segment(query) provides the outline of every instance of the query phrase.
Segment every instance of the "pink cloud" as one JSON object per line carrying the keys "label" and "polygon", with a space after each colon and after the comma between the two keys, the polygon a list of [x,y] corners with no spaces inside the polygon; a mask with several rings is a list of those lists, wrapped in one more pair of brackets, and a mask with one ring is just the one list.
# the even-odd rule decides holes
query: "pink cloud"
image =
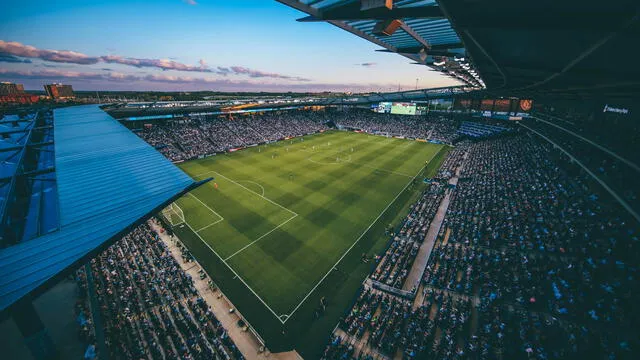
{"label": "pink cloud", "polygon": [[389,88],[391,84],[337,84],[315,83],[293,83],[287,84],[224,78],[210,78],[168,75],[164,73],[147,75],[133,74],[125,74],[116,72],[100,73],[68,71],[55,69],[47,70],[14,70],[0,69],[0,78],[13,81],[24,83],[27,88],[41,88],[43,82],[50,81],[57,81],[70,83],[78,90],[144,90],[187,91],[208,90],[251,91],[298,91],[302,92],[311,91],[367,91],[373,88]]}
{"label": "pink cloud", "polygon": [[98,63],[101,59],[98,57],[93,57],[72,51],[62,50],[49,50],[39,49],[32,46],[22,44],[18,42],[6,42],[0,39],[0,53],[3,53],[26,58],[38,58],[47,61],[79,64],[86,65]]}
{"label": "pink cloud", "polygon": [[207,67],[205,62],[201,59],[198,66],[187,65],[179,62],[167,59],[124,58],[116,55],[108,55],[100,57],[103,62],[108,63],[113,63],[138,67],[138,68],[145,67],[153,67],[165,70],[172,70],[194,72],[214,72]]}
{"label": "pink cloud", "polygon": [[233,75],[248,76],[252,78],[267,78],[278,79],[301,82],[311,81],[305,78],[261,71],[240,66],[222,67],[210,68],[204,60],[200,59],[198,65],[190,65],[168,59],[133,58],[116,55],[90,56],[78,52],[63,50],[43,50],[29,45],[25,45],[18,42],[7,42],[0,40],[0,54],[7,59],[12,56],[11,61],[16,62],[23,58],[35,58],[47,61],[85,65],[89,65],[100,63],[118,64],[140,68],[155,68],[163,70],[169,70],[189,72],[212,73],[224,76]]}
{"label": "pink cloud", "polygon": [[245,67],[239,66],[233,66],[229,69],[235,74],[243,74],[253,78],[273,78],[290,80],[301,81],[310,81],[309,79],[298,77],[289,76],[275,73],[262,72],[262,71],[250,69]]}

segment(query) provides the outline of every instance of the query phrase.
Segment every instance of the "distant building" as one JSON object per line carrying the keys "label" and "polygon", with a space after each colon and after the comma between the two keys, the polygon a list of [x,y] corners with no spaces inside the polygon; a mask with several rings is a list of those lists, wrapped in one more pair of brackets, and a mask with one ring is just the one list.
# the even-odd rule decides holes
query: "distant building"
{"label": "distant building", "polygon": [[39,101],[39,97],[35,95],[28,94],[24,92],[24,88],[22,84],[18,84],[7,82],[0,82],[0,104],[29,104],[34,103]]}
{"label": "distant building", "polygon": [[19,94],[4,95],[0,95],[0,104],[30,104],[38,102],[41,98],[37,95],[35,95],[24,93],[17,93]]}
{"label": "distant building", "polygon": [[24,94],[24,88],[22,84],[18,84],[7,82],[1,82],[0,85],[0,95],[7,95]]}
{"label": "distant building", "polygon": [[53,99],[67,99],[74,98],[75,96],[71,85],[55,84],[44,85],[45,90],[48,96]]}

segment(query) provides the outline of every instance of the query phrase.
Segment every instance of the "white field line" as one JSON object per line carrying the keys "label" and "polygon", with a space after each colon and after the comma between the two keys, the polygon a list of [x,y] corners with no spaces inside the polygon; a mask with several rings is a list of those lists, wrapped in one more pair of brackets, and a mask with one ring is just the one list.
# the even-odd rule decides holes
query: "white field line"
{"label": "white field line", "polygon": [[297,213],[290,218],[275,227],[255,240],[246,245],[231,255],[224,259],[224,261],[226,261],[243,251],[252,245],[265,237],[277,229],[281,227],[298,216]]}
{"label": "white field line", "polygon": [[212,226],[217,224],[218,223],[223,221],[224,219],[222,218],[217,221],[211,223],[197,230],[196,232],[200,232]]}
{"label": "white field line", "polygon": [[254,184],[258,186],[262,189],[262,194],[260,195],[264,197],[265,191],[264,187],[260,184],[256,182],[249,180],[238,180],[238,182],[245,182]]}
{"label": "white field line", "polygon": [[[369,226],[365,230],[343,254],[340,258],[307,294],[295,308],[288,314],[277,315],[273,309],[249,286],[246,282],[213,248],[186,222],[185,223],[198,237],[232,272],[260,301],[283,325],[287,322],[306,300],[325,279],[342,260],[364,235],[378,220],[395,201],[400,195],[411,183],[411,180],[396,196]],[[295,215],[295,216],[287,220],[287,222],[298,216],[298,214],[249,189],[238,183],[215,171],[208,171],[204,173],[193,176],[198,177],[212,173],[215,173],[231,182],[236,184],[245,189],[290,212]],[[432,156],[412,179],[415,179],[441,150],[437,150]],[[276,227],[277,228],[285,224],[284,223]]]}
{"label": "white field line", "polygon": [[220,218],[218,220],[207,225],[197,230],[196,232],[199,232],[224,220],[224,217],[219,214],[216,212],[203,202],[197,197],[191,193],[188,194],[195,199],[208,209],[210,211]]}
{"label": "white field line", "polygon": [[281,208],[295,215],[299,215],[297,213],[283,206],[264,196],[252,190],[233,180],[217,172],[212,170],[195,176],[195,177],[199,177],[207,174],[214,173],[223,178],[241,187],[250,192],[255,194],[260,197]]}
{"label": "white field line", "polygon": [[284,323],[279,316],[274,311],[245,281],[223,258],[197,233],[186,221],[185,223],[199,239],[224,263],[232,272],[263,304],[283,325]]}
{"label": "white field line", "polygon": [[291,318],[292,316],[315,290],[328,276],[333,270],[360,240],[369,230],[382,216],[387,210],[395,201],[406,189],[413,181],[426,167],[432,160],[442,149],[441,147],[437,152],[435,152],[429,160],[425,164],[416,174],[411,181],[408,182],[405,186],[389,203],[376,218],[362,233],[354,242],[343,254],[322,278],[318,282],[307,294],[301,301],[288,315],[286,319],[283,324]]}

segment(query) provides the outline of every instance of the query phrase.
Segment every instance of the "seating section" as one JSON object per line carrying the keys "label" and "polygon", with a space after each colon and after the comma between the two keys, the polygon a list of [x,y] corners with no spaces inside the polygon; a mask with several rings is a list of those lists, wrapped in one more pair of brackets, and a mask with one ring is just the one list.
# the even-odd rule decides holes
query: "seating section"
{"label": "seating section", "polygon": [[181,269],[164,244],[148,225],[143,224],[91,261],[91,268],[104,327],[105,339],[111,359],[239,359],[243,357],[209,307],[197,291],[191,278]]}
{"label": "seating section", "polygon": [[485,138],[498,135],[510,130],[506,127],[488,124],[465,121],[463,121],[460,127],[457,132],[458,134],[467,136],[471,138],[478,139]]}
{"label": "seating section", "polygon": [[157,124],[136,132],[142,138],[157,149],[172,161],[182,161],[262,143],[309,134],[328,129],[326,122],[332,122],[341,127],[373,133],[381,133],[392,136],[398,136],[450,143],[459,137],[457,133],[458,121],[441,115],[435,115],[429,118],[422,116],[407,116],[375,113],[362,109],[353,109],[348,111],[337,112],[292,111],[266,112],[261,114],[237,115],[226,117],[215,117],[195,116],[161,125]]}
{"label": "seating section", "polygon": [[[527,120],[522,123],[545,136],[559,145],[582,163],[597,176],[604,181],[623,199],[637,212],[640,213],[640,184],[636,181],[629,181],[629,179],[634,179],[640,176],[638,169],[640,162],[634,162],[638,156],[634,149],[637,148],[637,143],[633,144],[623,152],[624,149],[617,149],[623,156],[634,164],[635,168],[615,157],[597,148],[591,144],[573,135],[541,121]],[[594,137],[590,133],[586,136]]]}
{"label": "seating section", "polygon": [[390,245],[382,256],[377,259],[378,263],[375,272],[369,277],[373,280],[394,288],[402,289],[422,242],[423,242],[431,222],[445,193],[445,185],[433,182],[430,186],[422,195],[418,201],[411,206],[409,213],[405,219],[397,234],[393,235]]}
{"label": "seating section", "polygon": [[296,112],[279,112],[256,115],[239,116],[227,118],[197,116],[164,125],[153,125],[136,133],[150,144],[155,147],[168,158],[173,161],[182,161],[228,151],[234,148],[239,148],[271,141],[314,133],[326,128],[324,124],[324,115],[319,113],[295,111]]}
{"label": "seating section", "polygon": [[[354,305],[339,324],[324,352],[324,359],[395,358],[481,359],[548,359],[591,358],[628,359],[640,345],[636,323],[640,317],[636,304],[640,293],[637,282],[638,224],[588,176],[547,143],[532,135],[526,133],[463,144],[459,152],[450,151],[450,162],[441,173],[447,179],[462,164],[457,185],[451,189],[450,201],[419,287],[411,298],[372,286],[366,281]],[[411,254],[399,237],[394,237],[390,247],[371,278],[385,278],[379,274],[387,274],[393,286],[398,277],[395,265],[411,268],[410,255],[406,265],[400,254]]]}

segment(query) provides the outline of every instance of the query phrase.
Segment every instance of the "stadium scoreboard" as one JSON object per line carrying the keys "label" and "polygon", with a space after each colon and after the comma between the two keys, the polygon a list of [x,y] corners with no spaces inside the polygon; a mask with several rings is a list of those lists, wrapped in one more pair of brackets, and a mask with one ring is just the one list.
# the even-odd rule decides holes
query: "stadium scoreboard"
{"label": "stadium scoreboard", "polygon": [[374,112],[381,113],[387,113],[403,115],[417,115],[417,107],[415,103],[403,102],[381,102],[377,105],[372,108]]}

